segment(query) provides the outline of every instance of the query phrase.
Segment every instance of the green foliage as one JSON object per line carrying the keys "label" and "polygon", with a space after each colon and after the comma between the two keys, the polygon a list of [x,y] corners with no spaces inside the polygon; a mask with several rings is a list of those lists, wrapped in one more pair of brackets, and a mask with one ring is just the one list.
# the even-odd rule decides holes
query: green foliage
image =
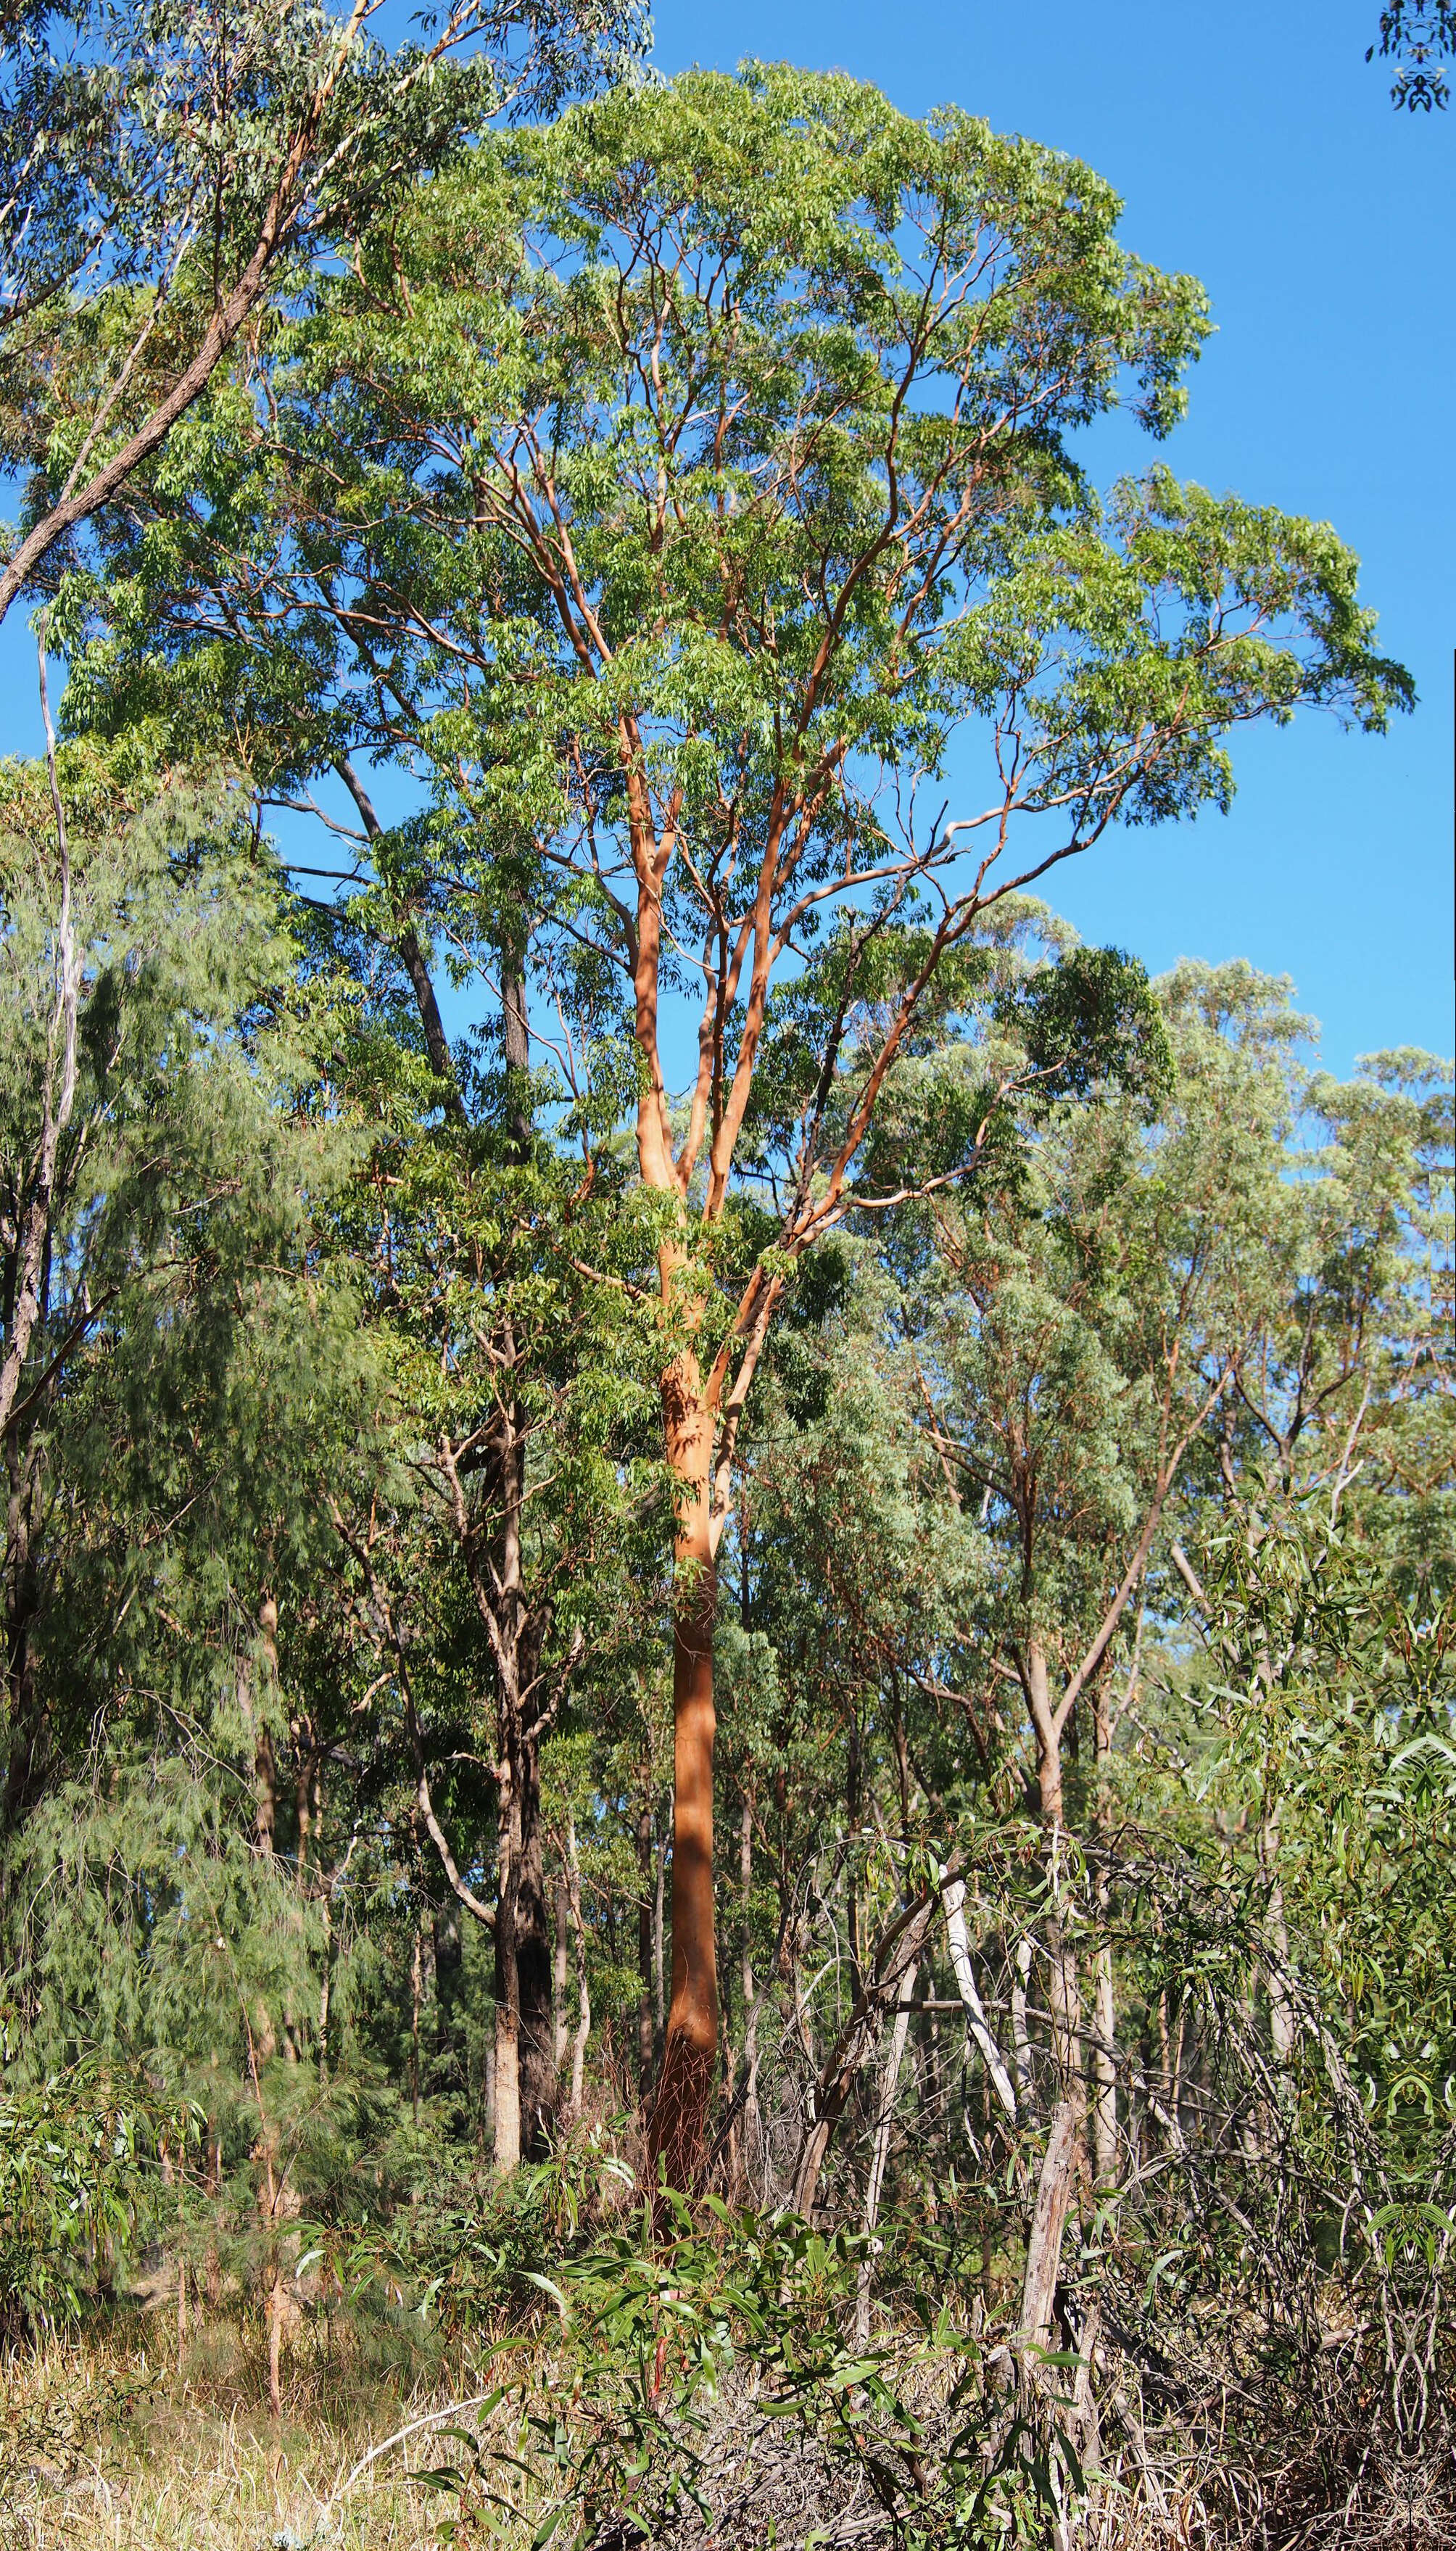
{"label": "green foliage", "polygon": [[30,2090],[0,2095],[0,2287],[4,2294],[7,2336],[32,2335],[72,2323],[138,2253],[167,2203],[161,2168],[182,2169],[197,2138],[198,2117],[185,2106],[170,2106],[146,2080],[125,2081],[87,2058]]}
{"label": "green foliage", "polygon": [[1450,1984],[1445,1884],[1456,1812],[1456,1614],[1450,1589],[1431,1588],[1417,1611],[1395,1595],[1350,1523],[1332,1526],[1311,1499],[1279,1508],[1251,1534],[1244,1517],[1207,1545],[1210,1611],[1205,1636],[1218,1681],[1209,1697],[1220,1723],[1214,1792],[1236,1809],[1240,1797],[1279,1829],[1279,1886],[1320,2000],[1379,2138],[1394,2186],[1412,2198],[1436,2186],[1451,2125],[1456,2034]]}
{"label": "green foliage", "polygon": [[[416,2474],[457,2541],[694,2528],[870,2519],[905,2550],[1059,2537],[1119,2471],[1139,2523],[1385,2524],[1374,2469],[1437,2471],[1410,2365],[1442,2383],[1456,2032],[1448,1984],[1453,1487],[1449,1070],[1400,1050],[1331,1080],[1282,979],[1186,961],[1158,984],[1123,951],[1087,948],[1023,889],[1117,822],[1177,822],[1228,803],[1234,732],[1314,705],[1370,730],[1409,702],[1329,528],[1181,484],[1161,465],[1097,497],[1078,438],[1120,400],[1164,435],[1208,325],[1199,287],[1140,263],[1092,170],[952,110],[918,122],[856,81],[760,65],[618,90],[542,128],[471,135],[441,91],[419,180],[328,207],[335,245],[195,403],[62,580],[51,626],[74,648],[58,765],[77,980],[75,1084],[57,1118],[68,944],[49,771],[0,772],[0,1249],[18,1390],[8,1429],[0,1928],[11,2004],[0,2105],[0,2260],[29,2330],[124,2299],[147,2244],[187,2316],[237,2317],[282,2404],[290,2358],[462,2370],[461,2398]],[[699,1492],[664,1462],[664,1406],[691,1369],[711,1464],[720,2061],[701,2188],[643,2206],[643,2125],[670,1990],[673,1559]],[[45,467],[60,469],[133,312],[124,275],[69,318]],[[917,811],[954,735],[984,760],[988,794],[951,822]],[[264,842],[276,804],[327,828],[332,903]]]}
{"label": "green foliage", "polygon": [[1177,1075],[1167,1030],[1142,966],[1118,950],[1076,950],[1066,953],[1055,967],[1033,973],[1001,1007],[1000,1023],[1024,1049],[1046,1104],[1109,1084],[1141,1100],[1150,1123],[1173,1093]]}

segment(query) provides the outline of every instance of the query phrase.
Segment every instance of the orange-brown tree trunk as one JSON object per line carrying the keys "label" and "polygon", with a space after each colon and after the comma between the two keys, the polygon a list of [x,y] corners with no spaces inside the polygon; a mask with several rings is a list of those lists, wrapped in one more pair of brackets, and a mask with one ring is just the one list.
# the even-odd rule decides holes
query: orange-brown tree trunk
{"label": "orange-brown tree trunk", "polygon": [[678,2190],[691,2190],[700,2165],[718,2042],[719,2013],[715,1946],[713,1869],[713,1768],[715,1729],[713,1665],[716,1572],[709,1499],[714,1415],[703,1394],[696,1357],[687,1350],[671,1366],[663,1386],[667,1452],[680,1494],[675,1551],[674,1696],[675,1738],[674,1849],[672,1890],[672,1985],[662,2068],[648,2135],[649,2176]]}

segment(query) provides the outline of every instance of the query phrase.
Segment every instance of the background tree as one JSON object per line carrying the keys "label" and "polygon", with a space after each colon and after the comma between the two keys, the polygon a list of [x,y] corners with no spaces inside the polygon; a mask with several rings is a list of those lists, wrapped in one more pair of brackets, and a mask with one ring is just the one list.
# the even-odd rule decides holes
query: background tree
{"label": "background tree", "polygon": [[[391,1474],[380,1480],[378,1441],[341,1478],[318,1482],[356,1582],[361,1632],[376,1651],[374,1724],[403,1755],[420,1846],[432,1850],[455,1904],[491,1936],[497,1985],[491,2102],[496,2169],[545,2154],[556,2109],[558,2062],[542,1794],[542,1751],[562,1721],[574,1681],[626,1669],[639,1637],[640,1586],[652,1586],[661,1526],[653,1464],[644,1459],[641,1349],[630,1278],[642,1246],[621,1163],[606,1155],[589,1195],[572,1156],[531,1129],[525,1070],[500,1051],[451,1060],[451,1105],[430,1105],[437,1083],[416,1027],[404,1053],[372,1031],[344,1059],[352,1097],[376,1123],[368,1174],[360,1180],[346,1230],[350,1260],[371,1259],[372,1326],[386,1361]],[[487,1756],[479,1758],[481,1704],[494,1689]],[[482,1836],[494,1825],[494,1885],[481,1870]],[[453,1807],[463,1811],[468,1844],[452,1844]]]}
{"label": "background tree", "polygon": [[291,1077],[306,1069],[275,871],[258,859],[227,787],[182,770],[121,778],[86,748],[64,748],[45,765],[10,765],[5,775],[4,948],[13,995],[6,1014],[4,1439],[8,1472],[7,1641],[11,1681],[6,1804],[13,1825],[33,1804],[46,1748],[46,1704],[36,1685],[35,1645],[47,1605],[50,1528],[65,1533],[68,1453],[86,1445],[59,1422],[71,1375],[123,1340],[145,1358],[135,1387],[167,1397],[173,1324],[185,1322],[202,1370],[234,1353],[237,1286],[255,1264],[262,1271],[295,1224],[297,1189],[329,1162],[328,1137],[286,1117]]}
{"label": "background tree", "polygon": [[276,0],[239,10],[163,5],[139,14],[100,0],[25,0],[7,16],[7,60],[0,102],[0,398],[6,461],[30,472],[27,521],[0,575],[0,618],[57,546],[113,499],[191,406],[287,270],[295,276],[351,217],[459,148],[463,132],[513,106],[539,109],[624,63],[643,41],[644,24],[632,0],[579,0],[561,12],[527,0],[459,0],[424,42],[388,54],[366,35],[381,0],[358,0],[340,13]]}

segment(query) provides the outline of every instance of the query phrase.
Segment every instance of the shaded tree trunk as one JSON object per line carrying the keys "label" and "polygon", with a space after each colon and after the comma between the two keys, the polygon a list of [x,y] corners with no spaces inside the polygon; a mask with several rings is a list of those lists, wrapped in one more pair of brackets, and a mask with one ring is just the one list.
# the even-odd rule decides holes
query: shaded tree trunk
{"label": "shaded tree trunk", "polygon": [[666,2023],[665,1923],[667,1875],[669,1854],[665,1846],[657,1851],[653,1914],[653,1938],[652,1942],[654,2032],[655,2057],[660,2061],[665,2041]]}
{"label": "shaded tree trunk", "polygon": [[519,2044],[518,2060],[522,2152],[527,2159],[540,2159],[549,2148],[556,2112],[556,2073],[553,2019],[552,1968],[541,1822],[539,1746],[533,1729],[526,1730],[519,1784],[521,1858],[516,1894],[516,1962]]}
{"label": "shaded tree trunk", "polygon": [[[1051,2349],[1063,2236],[1073,2189],[1081,2129],[1080,2103],[1069,2097],[1056,2110],[1039,2178],[1028,2244],[1022,2298],[1020,2335],[1023,2349],[1023,2380],[1035,2383],[1040,2372],[1039,2353]],[[1060,2387],[1063,2380],[1058,2369],[1049,2369],[1050,2379]]]}
{"label": "shaded tree trunk", "polygon": [[564,1865],[558,1869],[555,1892],[553,1998],[555,2033],[554,2045],[556,2072],[559,2080],[571,2034],[571,2026],[567,2009],[569,1975],[569,1901],[567,1873]]}
{"label": "shaded tree trunk", "polygon": [[459,1918],[453,1908],[449,1905],[432,1917],[432,1940],[436,1994],[436,2053],[439,2060],[451,2058],[455,2054],[454,2015],[463,1963],[463,1950]]}
{"label": "shaded tree trunk", "polygon": [[1107,1934],[1111,1905],[1110,1882],[1105,1857],[1109,1813],[1103,1779],[1111,1748],[1111,1724],[1099,1689],[1094,1701],[1096,1780],[1094,1811],[1098,1840],[1104,1850],[1095,1875],[1095,1900],[1099,1935],[1094,1953],[1093,1987],[1094,2006],[1093,2082],[1093,2149],[1096,2178],[1101,2187],[1115,2186],[1118,2173],[1116,2070],[1114,2056],[1116,2013],[1111,1942]]}
{"label": "shaded tree trunk", "polygon": [[645,2104],[651,2094],[655,2058],[653,1990],[654,1913],[653,1887],[653,1822],[650,1802],[644,1800],[638,1812],[636,1839],[639,1886],[638,1912],[638,2053],[639,2094]]}
{"label": "shaded tree trunk", "polygon": [[[906,1966],[899,1980],[895,2018],[881,2084],[861,2224],[867,2242],[876,2230],[892,2130],[895,2098],[907,2036],[918,1967],[914,1964]],[[858,2270],[856,2305],[856,2344],[862,2350],[868,2345],[873,2282],[872,2258],[868,2250]]]}
{"label": "shaded tree trunk", "polygon": [[494,2090],[493,2164],[498,2175],[509,2175],[518,2166],[522,2151],[520,2057],[520,1999],[517,1955],[517,1910],[521,1865],[521,1830],[516,1748],[510,1744],[508,1730],[497,1762],[497,1886],[494,1932]]}
{"label": "shaded tree trunk", "polygon": [[[551,1957],[540,1809],[540,1749],[543,1711],[540,1671],[545,1622],[528,1600],[523,1546],[526,1476],[524,1413],[515,1395],[516,1338],[509,1318],[501,1320],[495,1344],[502,1383],[491,1457],[497,1524],[490,1567],[471,1571],[493,1650],[497,1688],[497,1897],[495,1922],[494,2163],[497,2174],[509,2174],[523,2157],[538,2158],[548,2146],[556,2108],[556,2065]],[[502,1020],[507,1150],[517,1165],[527,1160],[533,1135],[524,1090],[529,1059],[524,963],[509,950],[502,956]]]}
{"label": "shaded tree trunk", "polygon": [[572,2049],[572,2066],[568,2112],[569,2119],[573,2120],[579,2115],[583,2095],[585,2051],[589,2036],[591,2019],[588,1987],[585,1932],[582,1916],[580,1884],[574,1825],[568,1823],[567,1897],[576,1954],[577,1990],[577,2021]]}

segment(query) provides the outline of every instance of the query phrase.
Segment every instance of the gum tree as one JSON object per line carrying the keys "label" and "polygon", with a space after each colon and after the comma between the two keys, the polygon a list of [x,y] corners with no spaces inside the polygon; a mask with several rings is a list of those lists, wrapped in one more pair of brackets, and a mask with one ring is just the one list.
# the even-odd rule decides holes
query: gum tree
{"label": "gum tree", "polygon": [[[488,146],[359,243],[353,273],[325,287],[262,403],[219,409],[231,512],[165,484],[133,549],[136,627],[208,701],[258,638],[246,737],[282,715],[305,651],[318,769],[355,742],[401,758],[430,788],[435,813],[412,834],[420,894],[473,911],[505,858],[533,932],[534,963],[564,1021],[619,1022],[635,1064],[636,1167],[656,1204],[664,1447],[677,1484],[672,1998],[651,2149],[678,2185],[694,2172],[718,2039],[711,1854],[715,1574],[742,1410],[776,1311],[803,1254],[850,1212],[882,1210],[904,1190],[878,1182],[866,1143],[927,1011],[1004,897],[1093,846],[1114,822],[1164,822],[1228,799],[1230,731],[1315,702],[1373,728],[1408,696],[1406,676],[1374,654],[1350,557],[1329,529],[1180,485],[1164,467],[1095,498],[1069,439],[1126,396],[1155,436],[1173,425],[1207,321],[1197,285],[1148,269],[1117,243],[1115,196],[1085,166],[951,110],[920,124],[851,80],[754,67],[612,96],[544,132]],[[918,1184],[951,1183],[981,1158],[1005,1090],[992,1080],[951,1120]],[[1034,1071],[1067,1070],[1108,987],[1071,987]],[[958,813],[926,820],[956,733]]]}

